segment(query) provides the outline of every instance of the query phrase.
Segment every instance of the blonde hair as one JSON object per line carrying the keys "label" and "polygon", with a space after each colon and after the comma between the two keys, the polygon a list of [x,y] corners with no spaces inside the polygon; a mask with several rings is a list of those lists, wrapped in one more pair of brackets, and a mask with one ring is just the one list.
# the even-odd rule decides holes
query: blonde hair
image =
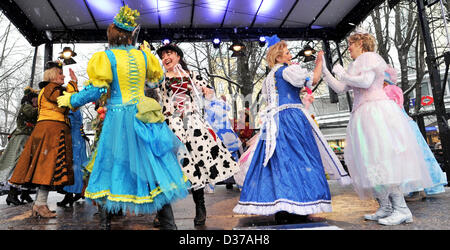
{"label": "blonde hair", "polygon": [[276,58],[282,55],[285,48],[287,48],[287,43],[283,40],[282,40],[269,48],[266,58],[266,60],[270,68],[273,68],[274,66],[277,62]]}
{"label": "blonde hair", "polygon": [[43,81],[47,81],[50,82],[55,79],[56,79],[59,74],[59,70],[63,70],[62,69],[55,67],[48,69],[44,71]]}
{"label": "blonde hair", "polygon": [[348,39],[348,40],[350,43],[354,43],[360,41],[362,42],[362,48],[363,52],[374,52],[376,47],[376,41],[373,35],[366,33],[358,33],[351,35]]}

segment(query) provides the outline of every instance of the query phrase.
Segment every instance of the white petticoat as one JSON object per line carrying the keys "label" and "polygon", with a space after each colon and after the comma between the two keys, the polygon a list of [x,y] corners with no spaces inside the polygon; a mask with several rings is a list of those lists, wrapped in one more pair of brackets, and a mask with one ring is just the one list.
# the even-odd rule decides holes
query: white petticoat
{"label": "white petticoat", "polygon": [[433,185],[421,149],[418,144],[413,131],[406,118],[392,99],[366,102],[353,112],[347,128],[346,145],[344,155],[345,159],[355,190],[361,198],[372,198],[374,189],[382,187],[387,188],[399,186],[402,192],[406,193],[423,188],[430,187]]}

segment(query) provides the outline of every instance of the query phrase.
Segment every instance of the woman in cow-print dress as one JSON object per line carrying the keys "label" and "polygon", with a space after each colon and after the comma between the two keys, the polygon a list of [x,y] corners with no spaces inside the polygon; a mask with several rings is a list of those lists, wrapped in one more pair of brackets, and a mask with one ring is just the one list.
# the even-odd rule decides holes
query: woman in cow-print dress
{"label": "woman in cow-print dress", "polygon": [[213,90],[209,88],[206,83],[199,75],[189,72],[183,58],[183,53],[177,45],[170,44],[162,47],[157,50],[158,55],[162,60],[163,65],[166,70],[165,81],[160,86],[160,91],[162,96],[163,112],[166,117],[166,122],[173,131],[186,146],[189,154],[184,155],[183,166],[183,172],[190,181],[192,185],[192,192],[196,208],[196,217],[194,220],[194,225],[204,225],[206,218],[206,210],[204,204],[204,188],[207,183],[215,184],[232,176],[239,170],[237,164],[230,153],[220,139],[214,132],[210,125],[206,122],[202,116],[202,99],[200,95]]}

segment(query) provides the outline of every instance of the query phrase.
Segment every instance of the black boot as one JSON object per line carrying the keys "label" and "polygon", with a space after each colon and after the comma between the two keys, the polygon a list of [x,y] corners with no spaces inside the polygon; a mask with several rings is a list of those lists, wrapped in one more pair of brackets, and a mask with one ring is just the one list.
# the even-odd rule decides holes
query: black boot
{"label": "black boot", "polygon": [[302,215],[294,214],[290,213],[288,216],[288,220],[289,222],[294,224],[295,223],[305,223],[310,222],[308,218],[308,215]]}
{"label": "black boot", "polygon": [[174,217],[172,208],[170,204],[166,204],[157,212],[157,216],[156,217],[158,218],[160,225],[160,230],[177,230],[177,227],[174,220]]}
{"label": "black boot", "polygon": [[80,193],[76,193],[73,198],[73,202],[75,202],[82,198],[84,199],[84,198]]}
{"label": "black boot", "polygon": [[16,206],[20,205],[24,205],[23,204],[18,198],[19,190],[17,188],[10,186],[10,191],[9,189],[8,195],[6,199],[7,206],[8,205],[12,204],[11,203]]}
{"label": "black boot", "polygon": [[101,207],[99,207],[100,221],[100,229],[103,230],[111,230],[111,222],[112,214],[110,213],[105,209]]}
{"label": "black boot", "polygon": [[288,224],[289,222],[289,213],[286,211],[280,211],[276,213],[275,214],[275,220],[277,224]]}
{"label": "black boot", "polygon": [[66,206],[68,203],[71,208],[73,205],[73,193],[66,193],[64,199],[62,201],[58,202],[57,201],[57,206],[62,207],[66,207]]}
{"label": "black boot", "polygon": [[27,190],[22,190],[21,193],[20,198],[21,202],[25,204],[26,203],[32,203],[33,201],[33,200],[30,196],[30,190],[26,189]]}
{"label": "black boot", "polygon": [[158,213],[157,213],[153,221],[153,227],[156,227],[157,228],[161,226],[161,225],[160,221],[158,217]]}
{"label": "black boot", "polygon": [[204,188],[196,190],[192,191],[193,198],[195,203],[195,207],[196,215],[194,219],[194,225],[197,226],[201,226],[205,225],[206,217],[206,210],[204,196]]}

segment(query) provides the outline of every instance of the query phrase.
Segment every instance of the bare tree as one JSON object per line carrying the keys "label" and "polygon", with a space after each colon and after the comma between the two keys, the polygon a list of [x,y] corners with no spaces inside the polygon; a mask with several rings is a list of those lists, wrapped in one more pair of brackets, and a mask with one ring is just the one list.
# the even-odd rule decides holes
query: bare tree
{"label": "bare tree", "polygon": [[7,134],[11,132],[15,127],[15,120],[17,116],[24,87],[27,86],[30,79],[29,68],[30,63],[32,55],[32,49],[23,42],[23,38],[16,29],[3,14],[0,14],[0,78],[0,145],[5,146],[7,142]]}
{"label": "bare tree", "polygon": [[[404,3],[402,2],[394,7],[395,11],[395,25],[394,44],[397,50],[398,54],[398,59],[400,64],[401,78],[401,87],[403,91],[407,90],[409,86],[408,73],[408,56],[410,49],[414,42],[418,27],[418,22],[416,9],[414,4],[411,2]],[[409,101],[405,99],[405,102]],[[404,105],[408,105],[406,102]]]}
{"label": "bare tree", "polygon": [[390,14],[390,10],[389,5],[385,3],[381,5],[372,12],[370,16],[373,22],[374,31],[377,42],[378,53],[383,57],[383,59],[387,62],[392,64],[393,60],[389,54],[391,45],[391,40],[389,31],[391,26]]}
{"label": "bare tree", "polygon": [[[416,94],[415,98],[416,102],[415,101],[414,109],[415,113],[418,113],[421,107],[421,103],[422,87],[422,82],[425,75],[427,73],[425,65],[425,52],[424,43],[421,35],[419,35],[416,39],[415,54],[415,58],[416,66],[415,64],[416,75],[416,79],[415,88]],[[408,94],[407,92],[406,95]]]}

